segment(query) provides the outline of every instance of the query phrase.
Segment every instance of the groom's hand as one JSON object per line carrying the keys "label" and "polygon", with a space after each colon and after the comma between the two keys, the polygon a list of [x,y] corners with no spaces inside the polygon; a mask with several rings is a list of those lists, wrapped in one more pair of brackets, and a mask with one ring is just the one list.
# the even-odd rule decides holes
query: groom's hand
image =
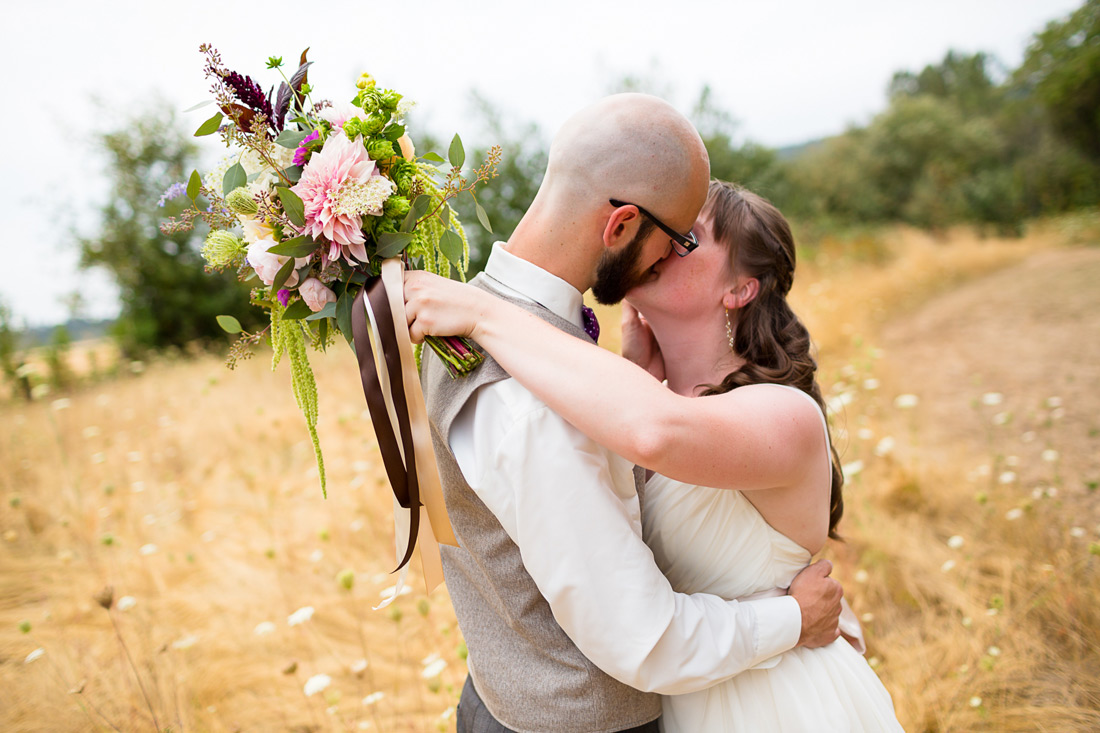
{"label": "groom's hand", "polygon": [[788,593],[799,602],[802,616],[802,630],[798,645],[810,648],[824,646],[836,640],[839,635],[839,621],[843,591],[839,582],[829,577],[833,565],[827,560],[820,560],[801,571],[792,582]]}

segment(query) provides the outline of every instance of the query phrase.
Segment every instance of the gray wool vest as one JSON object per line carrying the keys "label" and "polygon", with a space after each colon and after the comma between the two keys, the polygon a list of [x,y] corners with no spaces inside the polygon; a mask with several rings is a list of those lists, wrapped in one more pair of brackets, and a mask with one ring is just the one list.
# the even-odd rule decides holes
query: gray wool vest
{"label": "gray wool vest", "polygon": [[[602,672],[582,654],[554,619],[551,609],[522,563],[520,551],[498,521],[465,480],[448,444],[451,424],[471,395],[480,387],[510,377],[490,356],[472,375],[454,380],[430,349],[423,350],[422,381],[448,514],[461,547],[440,546],[446,582],[467,647],[469,672],[486,707],[500,723],[521,733],[590,733],[620,731],[654,720],[660,713],[660,697],[626,686]],[[473,284],[536,315],[572,335],[587,338],[582,330],[536,303],[512,298],[500,291],[490,277],[478,275]],[[636,471],[636,482],[641,490],[641,473]]]}

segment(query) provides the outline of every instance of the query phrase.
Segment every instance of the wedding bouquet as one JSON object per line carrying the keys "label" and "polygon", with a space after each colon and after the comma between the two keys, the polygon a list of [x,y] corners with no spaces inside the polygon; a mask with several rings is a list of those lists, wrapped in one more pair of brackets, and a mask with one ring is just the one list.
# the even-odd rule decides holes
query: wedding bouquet
{"label": "wedding bouquet", "polygon": [[[254,78],[226,69],[217,50],[206,44],[200,47],[214,99],[190,109],[213,103],[220,109],[197,129],[195,136],[218,134],[231,152],[218,166],[173,188],[193,201],[190,208],[161,226],[166,233],[191,229],[199,219],[211,227],[201,251],[208,271],[235,270],[242,281],[256,281],[250,302],[268,312],[270,325],[254,333],[244,332],[236,317],[218,316],[222,329],[241,335],[228,356],[230,369],[266,336],[274,349],[273,369],[285,353],[290,362],[294,395],[305,416],[314,447],[323,492],[325,488],[324,466],[317,431],[317,388],[307,355],[307,345],[324,350],[338,332],[353,343],[353,306],[371,281],[378,279],[384,259],[400,257],[404,265],[450,276],[453,267],[463,280],[468,266],[468,241],[450,202],[463,192],[473,196],[479,222],[491,231],[488,219],[476,198],[475,188],[496,176],[500,147],[491,148],[483,165],[464,177],[465,154],[458,134],[451,141],[447,161],[432,151],[418,158],[403,121],[410,105],[399,93],[381,87],[364,72],[350,101],[315,100],[308,78],[309,61],[303,51],[298,68],[288,79],[281,57],[269,57],[266,69],[278,72],[283,80],[265,94]],[[483,359],[467,340],[458,338],[425,340],[456,376],[468,373]]]}

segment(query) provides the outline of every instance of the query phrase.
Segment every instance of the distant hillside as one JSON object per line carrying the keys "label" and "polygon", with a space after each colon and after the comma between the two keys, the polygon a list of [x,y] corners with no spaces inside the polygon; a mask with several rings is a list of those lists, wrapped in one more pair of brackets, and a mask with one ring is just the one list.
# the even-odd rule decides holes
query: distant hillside
{"label": "distant hillside", "polygon": [[830,138],[821,138],[818,139],[774,149],[779,160],[784,161],[792,160],[819,146]]}
{"label": "distant hillside", "polygon": [[114,320],[75,318],[69,320],[63,324],[32,327],[21,333],[20,346],[25,347],[31,347],[49,344],[56,329],[62,327],[66,329],[72,341],[77,341],[100,338],[106,335]]}

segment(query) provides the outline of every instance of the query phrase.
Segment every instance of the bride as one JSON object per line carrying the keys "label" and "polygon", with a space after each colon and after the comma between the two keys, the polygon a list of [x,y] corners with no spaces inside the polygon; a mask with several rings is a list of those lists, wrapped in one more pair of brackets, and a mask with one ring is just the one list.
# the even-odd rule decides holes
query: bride
{"label": "bride", "polygon": [[[714,181],[695,229],[698,241],[673,242],[676,255],[659,261],[644,280],[629,291],[623,309],[623,358],[570,335],[478,289],[419,272],[406,273],[407,312],[414,341],[429,335],[469,335],[514,378],[581,431],[609,449],[653,472],[646,486],[645,540],[674,589],[686,593],[705,592],[735,600],[784,589],[835,533],[842,509],[840,464],[830,438],[807,331],[786,302],[796,266],[791,230],[781,213],[765,199],[735,185]],[[663,698],[662,728],[666,731],[900,731],[889,694],[860,654],[842,637],[825,648],[797,647],[710,689]]]}

